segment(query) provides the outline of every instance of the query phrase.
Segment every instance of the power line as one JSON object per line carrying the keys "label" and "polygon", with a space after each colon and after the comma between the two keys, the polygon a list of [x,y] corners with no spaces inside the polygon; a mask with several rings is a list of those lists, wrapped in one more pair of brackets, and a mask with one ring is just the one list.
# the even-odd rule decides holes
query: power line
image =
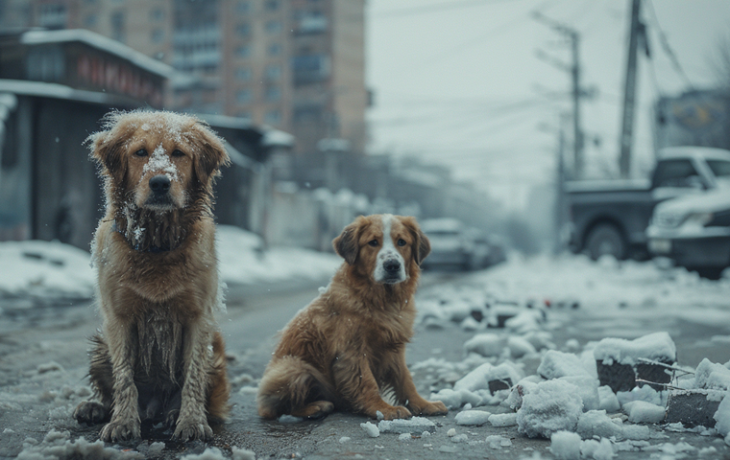
{"label": "power line", "polygon": [[657,29],[662,47],[665,52],[668,56],[675,70],[684,80],[687,86],[693,91],[694,87],[683,68],[671,46],[666,35],[660,25],[658,19],[652,0],[646,0],[652,12],[653,21]]}

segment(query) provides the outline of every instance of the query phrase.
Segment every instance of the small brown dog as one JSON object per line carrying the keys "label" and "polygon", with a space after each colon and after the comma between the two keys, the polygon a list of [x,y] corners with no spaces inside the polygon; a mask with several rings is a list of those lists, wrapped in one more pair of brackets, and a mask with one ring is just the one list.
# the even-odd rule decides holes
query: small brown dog
{"label": "small brown dog", "polygon": [[175,427],[174,438],[182,440],[210,438],[213,434],[208,422],[223,419],[227,414],[229,393],[223,340],[217,328],[214,314],[221,307],[215,246],[215,226],[212,214],[212,185],[220,167],[229,161],[222,143],[206,124],[193,117],[167,112],[111,112],[103,120],[104,130],[89,137],[93,160],[98,162],[105,183],[106,213],[97,228],[92,246],[93,260],[98,270],[98,302],[103,321],[103,336],[94,336],[91,354],[90,378],[99,402],[82,402],[73,414],[79,422],[96,423],[110,420],[99,433],[102,440],[111,441],[140,437],[142,420],[163,421]]}
{"label": "small brown dog", "polygon": [[[430,243],[413,218],[386,214],[360,217],[346,228],[333,242],[335,250],[346,261],[334,276],[326,290],[288,324],[261,381],[257,400],[259,414],[266,418],[275,418],[284,414],[310,418],[322,417],[336,408],[362,413],[374,418],[379,411],[386,420],[409,417],[413,414],[436,415],[448,413],[443,403],[427,401],[417,393],[405,361],[405,348],[413,334],[412,329],[416,312],[414,298],[420,272],[419,263],[430,253]],[[392,406],[382,399],[381,392],[391,392],[399,406]]]}

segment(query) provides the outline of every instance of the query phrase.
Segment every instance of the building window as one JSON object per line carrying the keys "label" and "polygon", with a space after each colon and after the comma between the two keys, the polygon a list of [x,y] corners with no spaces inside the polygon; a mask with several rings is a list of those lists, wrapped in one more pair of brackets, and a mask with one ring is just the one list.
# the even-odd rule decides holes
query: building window
{"label": "building window", "polygon": [[279,4],[278,0],[267,0],[265,6],[266,10],[270,11],[274,11],[278,10],[279,6]]}
{"label": "building window", "polygon": [[277,87],[268,87],[266,91],[266,100],[271,102],[275,102],[280,100],[281,94],[280,89]]}
{"label": "building window", "polygon": [[252,74],[252,73],[250,69],[243,68],[239,68],[238,70],[237,68],[235,75],[237,80],[244,81],[250,81]]}
{"label": "building window", "polygon": [[273,20],[267,22],[265,28],[267,33],[272,34],[276,34],[280,33],[282,29],[282,25],[280,21]]}
{"label": "building window", "polygon": [[281,53],[282,48],[280,44],[276,43],[275,43],[268,46],[268,55],[271,56],[279,56]]}
{"label": "building window", "polygon": [[98,18],[96,15],[92,14],[85,17],[84,21],[84,25],[88,28],[96,26]]}
{"label": "building window", "polygon": [[123,42],[125,41],[125,17],[124,12],[118,11],[111,14],[112,38],[118,41]]}
{"label": "building window", "polygon": [[236,95],[236,100],[240,103],[246,103],[250,102],[251,98],[251,94],[250,90],[246,89],[242,90],[239,90]]}
{"label": "building window", "polygon": [[249,36],[250,32],[250,28],[249,24],[245,23],[241,24],[236,27],[236,34],[242,37],[246,37]]}
{"label": "building window", "polygon": [[162,21],[164,18],[164,11],[160,8],[154,8],[150,13],[150,18],[154,21]]}
{"label": "building window", "polygon": [[49,29],[61,29],[66,27],[67,17],[67,11],[65,6],[61,4],[50,4],[46,5],[42,5],[40,9],[39,20],[39,24],[41,27],[45,27]]}
{"label": "building window", "polygon": [[236,55],[239,57],[246,58],[250,56],[251,54],[251,50],[249,46],[240,46],[236,48]]}
{"label": "building window", "polygon": [[281,121],[281,115],[280,111],[276,110],[268,111],[265,115],[265,123],[276,125],[280,123]]}
{"label": "building window", "polygon": [[281,67],[279,66],[268,66],[266,69],[265,75],[267,80],[272,81],[278,81],[281,77]]}
{"label": "building window", "polygon": [[154,29],[151,34],[151,38],[154,43],[159,43],[163,41],[164,37],[164,31],[161,29]]}
{"label": "building window", "polygon": [[239,1],[236,5],[236,12],[240,14],[248,14],[250,11],[250,2],[248,1]]}
{"label": "building window", "polygon": [[291,67],[293,74],[293,79],[296,84],[305,84],[324,80],[328,78],[331,72],[330,67],[330,61],[328,56],[324,55],[302,55],[291,58]]}

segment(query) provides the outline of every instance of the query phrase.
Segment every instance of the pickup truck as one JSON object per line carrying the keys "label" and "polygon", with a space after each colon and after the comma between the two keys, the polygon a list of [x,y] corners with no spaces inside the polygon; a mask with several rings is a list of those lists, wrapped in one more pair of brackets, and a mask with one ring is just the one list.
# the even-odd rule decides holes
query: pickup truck
{"label": "pickup truck", "polygon": [[569,245],[570,251],[586,253],[594,260],[603,255],[611,255],[618,259],[635,258],[644,258],[648,256],[646,231],[655,206],[664,200],[693,193],[698,194],[715,188],[724,181],[730,181],[730,151],[703,147],[674,147],[661,150],[657,157],[657,162],[650,180],[626,180],[572,181],[565,184],[566,198],[570,216],[568,225]]}

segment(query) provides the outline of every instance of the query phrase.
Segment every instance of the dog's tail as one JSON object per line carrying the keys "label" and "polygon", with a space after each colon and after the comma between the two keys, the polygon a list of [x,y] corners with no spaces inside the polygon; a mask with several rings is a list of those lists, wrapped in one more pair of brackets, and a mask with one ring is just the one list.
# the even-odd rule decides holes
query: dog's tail
{"label": "dog's tail", "polygon": [[267,368],[260,383],[257,399],[259,416],[272,419],[284,414],[290,414],[298,412],[310,403],[317,401],[334,401],[334,390],[322,373],[313,366],[296,356],[289,355],[273,359]]}

